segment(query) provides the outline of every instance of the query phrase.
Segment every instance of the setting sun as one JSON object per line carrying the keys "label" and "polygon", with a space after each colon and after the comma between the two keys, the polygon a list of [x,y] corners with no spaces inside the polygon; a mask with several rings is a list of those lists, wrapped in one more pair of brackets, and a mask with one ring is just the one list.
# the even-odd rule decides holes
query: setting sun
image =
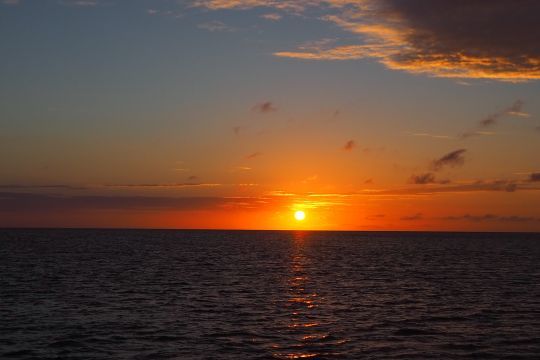
{"label": "setting sun", "polygon": [[306,216],[304,211],[299,210],[295,212],[294,216],[297,221],[302,221],[304,220]]}

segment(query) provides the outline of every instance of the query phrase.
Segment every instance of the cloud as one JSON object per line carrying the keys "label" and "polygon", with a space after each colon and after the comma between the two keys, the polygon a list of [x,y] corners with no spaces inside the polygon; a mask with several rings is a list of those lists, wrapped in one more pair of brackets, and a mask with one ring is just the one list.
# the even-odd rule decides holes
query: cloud
{"label": "cloud", "polygon": [[83,195],[77,196],[52,195],[29,193],[13,193],[5,192],[0,194],[0,212],[24,212],[45,211],[50,212],[63,211],[115,209],[120,210],[139,210],[143,209],[156,210],[193,210],[214,208],[237,202],[241,199],[244,203],[254,203],[256,198],[240,198],[210,197],[161,197],[139,196],[112,196],[108,195],[90,196]]}
{"label": "cloud", "polygon": [[432,184],[425,184],[431,186],[416,186],[396,189],[385,189],[375,190],[371,189],[363,193],[365,195],[379,196],[410,195],[418,195],[423,196],[427,195],[451,193],[463,193],[486,192],[505,192],[512,193],[518,191],[540,191],[540,187],[532,185],[530,181],[518,181],[499,179],[501,180],[490,180],[486,181],[482,180],[458,183],[451,183],[448,181],[439,181]]}
{"label": "cloud", "polygon": [[179,183],[152,183],[130,184],[108,184],[104,187],[113,188],[134,188],[132,189],[141,188],[149,188],[162,189],[181,188],[204,187],[218,187],[224,185],[217,183],[207,183],[195,182],[198,178],[195,176],[189,176],[187,182]]}
{"label": "cloud", "polygon": [[465,139],[473,137],[487,136],[491,136],[496,134],[495,132],[481,131],[466,131],[468,132],[464,132],[458,135],[458,138],[463,139]]}
{"label": "cloud", "polygon": [[529,177],[529,181],[534,182],[540,182],[540,172],[535,172],[537,173],[531,173]]}
{"label": "cloud", "polygon": [[423,215],[420,213],[416,213],[416,214],[408,216],[404,216],[400,218],[400,220],[407,221],[415,221],[423,219]]}
{"label": "cloud", "polygon": [[466,214],[459,216],[449,216],[442,218],[445,220],[455,221],[456,220],[464,220],[474,222],[487,222],[485,221],[492,222],[539,222],[540,218],[527,216],[513,215],[502,216],[493,214],[476,215]]}
{"label": "cloud", "polygon": [[343,40],[350,43],[316,48],[278,51],[275,56],[315,60],[345,60],[367,58],[374,58],[389,68],[417,74],[426,74],[434,77],[489,79],[515,82],[540,79],[540,52],[537,35],[540,31],[537,15],[540,11],[540,2],[533,0],[441,0],[434,1],[416,0],[265,0],[194,0],[193,5],[210,9],[232,9],[243,10],[259,7],[271,8],[292,13],[310,14],[308,8],[317,8],[317,17],[357,36],[351,44],[350,36],[343,36]]}
{"label": "cloud", "polygon": [[522,111],[524,103],[520,100],[516,100],[514,104],[509,107],[498,112],[490,115],[483,119],[479,123],[480,127],[487,127],[495,125],[500,118],[506,115],[525,117],[529,117],[530,115]]}
{"label": "cloud", "polygon": [[235,135],[239,135],[241,131],[241,127],[239,126],[235,126],[234,128],[233,126],[233,131]]}
{"label": "cloud", "polygon": [[436,183],[435,175],[431,173],[423,173],[425,174],[416,175],[412,175],[410,181],[411,183],[416,184],[429,184]]}
{"label": "cloud", "polygon": [[10,6],[18,5],[22,2],[19,0],[3,0],[2,3],[6,5],[12,5]]}
{"label": "cloud", "polygon": [[356,142],[353,140],[348,140],[342,148],[345,151],[352,151],[356,146]]}
{"label": "cloud", "polygon": [[264,102],[260,103],[252,107],[252,111],[264,114],[273,112],[277,111],[277,109],[273,103],[269,101]]}
{"label": "cloud", "polygon": [[60,2],[62,3],[61,4],[69,6],[86,7],[93,7],[99,5],[99,1],[95,0],[64,0]]}
{"label": "cloud", "polygon": [[277,13],[268,13],[260,16],[261,18],[272,21],[278,21],[282,19],[282,15],[281,15]]}
{"label": "cloud", "polygon": [[202,23],[196,26],[199,28],[212,32],[231,32],[235,29],[231,27],[220,21],[209,21],[211,22]]}
{"label": "cloud", "polygon": [[87,188],[82,186],[77,186],[62,184],[37,185],[31,185],[11,184],[0,184],[0,189],[20,190],[37,189],[48,189],[71,190],[83,190]]}
{"label": "cloud", "polygon": [[444,135],[440,135],[427,133],[421,132],[410,132],[407,134],[411,136],[422,137],[426,137],[440,139],[450,139],[454,138],[452,136]]}
{"label": "cloud", "polygon": [[252,153],[246,156],[245,159],[249,160],[252,159],[262,156],[262,153],[260,152],[255,152],[253,153]]}
{"label": "cloud", "polygon": [[453,151],[432,162],[431,167],[434,171],[438,171],[447,166],[451,167],[455,167],[463,165],[465,161],[464,155],[463,155],[466,151],[466,149],[459,149],[454,151]]}
{"label": "cloud", "polygon": [[305,10],[307,6],[319,5],[327,1],[301,0],[195,0],[192,4],[196,7],[202,7],[213,10],[236,9],[244,10],[259,7],[273,8],[283,10],[289,10],[295,12],[299,12]]}

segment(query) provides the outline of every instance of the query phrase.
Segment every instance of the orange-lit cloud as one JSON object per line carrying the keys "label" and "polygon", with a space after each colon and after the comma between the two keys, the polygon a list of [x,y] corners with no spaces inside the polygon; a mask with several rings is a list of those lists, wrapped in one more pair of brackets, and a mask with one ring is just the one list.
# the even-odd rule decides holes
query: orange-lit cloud
{"label": "orange-lit cloud", "polygon": [[260,16],[261,18],[272,21],[278,21],[282,19],[282,15],[281,15],[277,13],[267,13],[269,14],[264,14]]}
{"label": "orange-lit cloud", "polygon": [[365,58],[374,58],[391,69],[448,78],[476,78],[518,82],[540,78],[540,53],[537,35],[540,31],[537,15],[540,11],[540,2],[533,0],[470,0],[466,1],[454,0],[427,1],[423,0],[300,0],[296,1],[258,0],[195,0],[194,5],[211,9],[248,9],[258,7],[265,7],[296,13],[305,11],[309,8],[316,8],[326,14],[321,17],[325,21],[333,23],[347,32],[358,35],[358,43],[333,46],[326,45],[308,49],[303,48],[276,52],[275,56],[314,60],[345,60]]}
{"label": "orange-lit cloud", "polygon": [[231,32],[235,29],[231,27],[220,21],[215,20],[217,21],[212,21],[204,23],[199,24],[197,27],[211,32]]}

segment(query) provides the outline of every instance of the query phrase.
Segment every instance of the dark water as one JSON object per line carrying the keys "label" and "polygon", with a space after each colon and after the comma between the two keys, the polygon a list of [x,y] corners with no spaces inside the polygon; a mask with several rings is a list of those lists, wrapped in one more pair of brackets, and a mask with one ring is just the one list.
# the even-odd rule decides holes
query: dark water
{"label": "dark water", "polygon": [[540,359],[540,235],[524,234],[337,233],[168,231],[0,230],[0,357],[20,359],[40,358],[87,359],[255,359],[334,358],[365,359],[486,358]]}

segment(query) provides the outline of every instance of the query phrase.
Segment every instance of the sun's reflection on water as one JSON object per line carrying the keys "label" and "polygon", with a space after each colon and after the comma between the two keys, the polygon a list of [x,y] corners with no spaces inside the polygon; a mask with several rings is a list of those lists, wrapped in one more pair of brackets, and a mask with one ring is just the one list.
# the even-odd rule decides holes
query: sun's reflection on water
{"label": "sun's reflection on water", "polygon": [[293,239],[291,257],[287,282],[287,291],[285,297],[284,305],[288,314],[286,322],[286,333],[290,341],[289,345],[276,347],[273,356],[279,359],[294,359],[315,358],[323,355],[317,349],[316,344],[328,338],[329,334],[323,330],[318,310],[321,305],[321,299],[317,291],[315,282],[310,272],[311,260],[307,253],[309,240],[306,232],[295,232]]}

